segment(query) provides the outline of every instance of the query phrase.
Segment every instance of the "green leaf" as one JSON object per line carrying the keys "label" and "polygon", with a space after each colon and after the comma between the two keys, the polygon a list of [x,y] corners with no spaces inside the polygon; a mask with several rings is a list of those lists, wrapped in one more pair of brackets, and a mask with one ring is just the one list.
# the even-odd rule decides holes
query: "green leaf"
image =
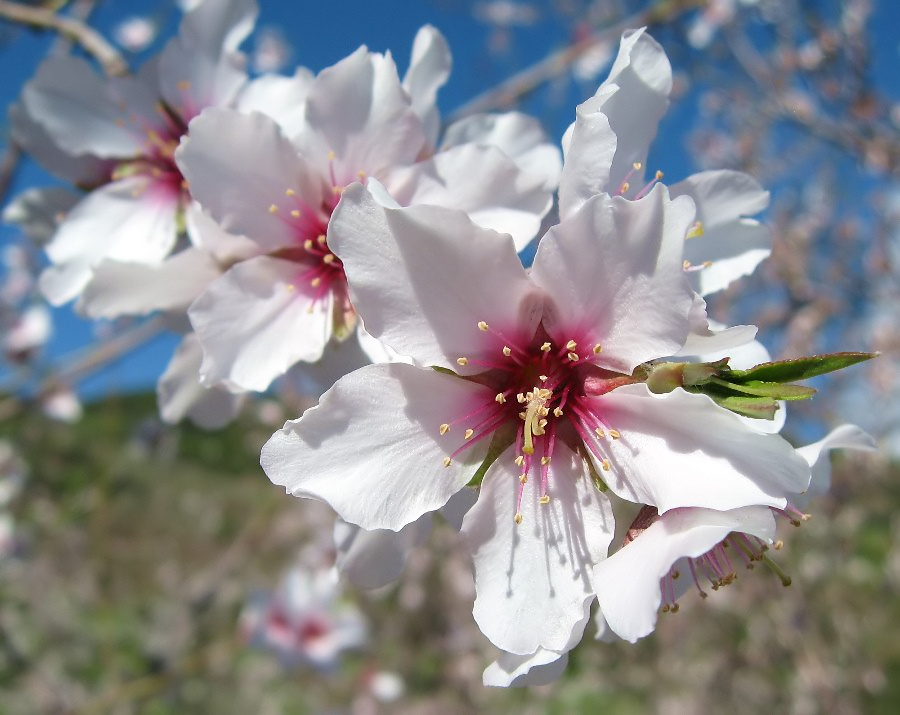
{"label": "green leaf", "polygon": [[833,372],[876,357],[878,353],[850,352],[841,352],[817,356],[805,357],[788,360],[763,363],[747,370],[738,370],[726,372],[727,380],[732,383],[738,382],[744,384],[751,381],[785,383],[808,379],[815,376]]}
{"label": "green leaf", "polygon": [[468,487],[479,487],[488,469],[507,448],[514,442],[515,436],[515,427],[512,425],[508,425],[504,428],[498,429],[493,435],[485,458],[471,479],[467,484]]}
{"label": "green leaf", "polygon": [[769,397],[757,397],[733,395],[727,395],[708,394],[714,401],[721,406],[735,413],[752,418],[773,420],[778,407],[777,401]]}
{"label": "green leaf", "polygon": [[777,382],[762,382],[756,380],[741,384],[734,383],[718,378],[711,378],[709,382],[717,386],[733,392],[781,400],[799,400],[811,398],[816,392],[815,388],[790,384],[785,385]]}

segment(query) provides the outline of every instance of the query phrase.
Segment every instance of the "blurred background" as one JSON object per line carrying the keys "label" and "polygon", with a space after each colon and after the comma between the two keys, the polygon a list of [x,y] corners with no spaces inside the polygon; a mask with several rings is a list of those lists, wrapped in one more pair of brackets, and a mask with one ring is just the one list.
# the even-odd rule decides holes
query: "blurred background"
{"label": "blurred background", "polygon": [[[486,689],[480,673],[496,654],[471,619],[473,588],[468,561],[443,522],[412,556],[398,584],[371,593],[333,585],[326,575],[333,561],[332,516],[322,505],[287,498],[257,466],[260,444],[310,401],[284,385],[247,404],[237,422],[217,432],[160,421],[154,389],[178,339],[153,318],[90,322],[68,307],[50,311],[35,290],[34,277],[47,260],[17,225],[1,226],[0,309],[4,358],[0,366],[0,713],[258,713],[693,712],[894,713],[900,708],[900,484],[896,460],[900,454],[900,272],[900,5],[892,0],[439,0],[321,3],[262,0],[257,30],[244,46],[253,73],[291,72],[298,63],[318,72],[364,44],[374,51],[391,50],[403,72],[417,28],[431,22],[446,35],[454,56],[454,69],[438,100],[445,118],[518,107],[539,118],[555,142],[607,73],[623,29],[647,25],[668,54],[676,77],[672,100],[647,162],[673,182],[702,169],[729,168],[751,172],[772,194],[763,218],[774,232],[773,254],[756,272],[710,300],[710,315],[725,323],[757,323],[762,341],[776,359],[841,350],[878,350],[880,359],[813,382],[820,394],[789,409],[785,435],[797,445],[815,441],[840,422],[856,422],[879,440],[881,452],[837,454],[832,493],[811,505],[812,520],[784,531],[778,563],[793,579],[791,587],[760,566],[704,601],[686,595],[677,614],[662,616],[656,633],[636,645],[594,643],[591,628],[558,683],[524,690]],[[96,29],[136,68],[174,34],[182,10],[165,0],[58,0],[54,2],[0,2],[0,97],[8,107],[44,57],[67,40],[56,31],[22,21],[15,7],[62,13]],[[28,188],[59,183],[16,149],[4,124],[0,190],[2,204]]]}

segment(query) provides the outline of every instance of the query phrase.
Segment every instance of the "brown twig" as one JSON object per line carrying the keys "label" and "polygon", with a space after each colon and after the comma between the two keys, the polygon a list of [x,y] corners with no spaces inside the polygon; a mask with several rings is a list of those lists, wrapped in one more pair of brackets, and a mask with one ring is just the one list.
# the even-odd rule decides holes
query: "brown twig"
{"label": "brown twig", "polygon": [[117,50],[98,32],[80,20],[73,17],[61,15],[54,11],[39,7],[33,7],[6,0],[0,0],[0,18],[39,29],[52,30],[75,42],[99,62],[106,74],[110,76],[125,75],[130,71],[128,65]]}

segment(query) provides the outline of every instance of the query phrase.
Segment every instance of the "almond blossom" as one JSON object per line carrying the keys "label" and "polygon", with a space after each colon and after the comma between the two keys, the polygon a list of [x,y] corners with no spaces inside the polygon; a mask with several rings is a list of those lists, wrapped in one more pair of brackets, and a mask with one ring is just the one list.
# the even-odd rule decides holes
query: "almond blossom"
{"label": "almond blossom", "polygon": [[331,249],[331,217],[347,185],[374,178],[402,205],[425,203],[464,209],[477,223],[510,233],[522,247],[536,235],[542,218],[552,205],[551,189],[558,175],[559,153],[543,141],[542,133],[520,115],[484,119],[477,127],[470,122],[450,135],[453,143],[435,153],[434,94],[445,79],[449,60],[443,38],[432,28],[423,28],[416,39],[411,68],[402,82],[390,54],[371,53],[364,47],[313,78],[294,117],[277,122],[262,114],[210,108],[191,123],[189,135],[175,155],[193,195],[226,231],[245,235],[257,245],[255,254],[233,266],[194,301],[188,314],[205,353],[201,373],[206,384],[222,383],[233,389],[261,391],[296,363],[320,361],[333,337],[339,341],[352,334],[356,322],[341,261]]}
{"label": "almond blossom", "polygon": [[440,506],[469,483],[481,479],[478,500],[465,516],[462,531],[474,559],[477,594],[474,613],[481,630],[500,648],[514,655],[531,655],[542,649],[562,654],[580,639],[594,595],[592,568],[604,559],[614,530],[610,495],[665,511],[687,506],[727,511],[753,505],[784,508],[787,494],[805,489],[810,468],[780,436],[758,432],[707,397],[679,389],[656,395],[638,378],[640,365],[678,352],[689,338],[694,295],[682,270],[684,238],[695,220],[690,198],[671,199],[662,185],[633,200],[601,194],[581,202],[542,238],[530,274],[520,264],[511,238],[477,226],[460,212],[429,206],[387,208],[362,186],[350,186],[335,213],[331,248],[342,263],[355,306],[370,333],[416,363],[367,366],[339,380],[314,408],[273,435],[262,451],[262,464],[269,477],[293,494],[327,501],[343,519],[367,529],[398,529]]}

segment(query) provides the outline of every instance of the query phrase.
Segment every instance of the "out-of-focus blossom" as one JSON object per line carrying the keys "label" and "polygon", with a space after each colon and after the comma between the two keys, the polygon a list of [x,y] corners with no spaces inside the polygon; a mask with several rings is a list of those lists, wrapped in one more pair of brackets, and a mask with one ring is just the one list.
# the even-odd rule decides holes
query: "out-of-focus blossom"
{"label": "out-of-focus blossom", "polygon": [[144,50],[156,39],[158,28],[155,22],[148,17],[134,16],[124,20],[113,29],[113,37],[117,43],[130,52],[136,53]]}
{"label": "out-of-focus blossom", "polygon": [[333,671],[338,667],[341,654],[349,650],[362,648],[367,643],[366,624],[361,613],[351,604],[342,600],[338,586],[332,573],[326,570],[310,570],[297,564],[287,572],[275,592],[270,594],[258,594],[252,598],[241,617],[241,629],[250,645],[274,652],[285,667],[309,667],[326,672]]}
{"label": "out-of-focus blossom", "polygon": [[42,395],[40,401],[42,409],[45,415],[52,419],[69,423],[77,422],[83,416],[83,408],[80,401],[75,393],[71,388],[64,386],[55,386]]}
{"label": "out-of-focus blossom", "polygon": [[52,330],[52,322],[50,312],[46,306],[38,304],[34,304],[25,309],[6,330],[2,343],[3,349],[8,359],[15,362],[20,362],[28,359],[49,340]]}
{"label": "out-of-focus blossom", "polygon": [[484,23],[499,27],[526,26],[534,24],[540,17],[540,11],[533,3],[525,2],[518,2],[514,0],[486,0],[475,4],[473,11],[475,18]]}
{"label": "out-of-focus blossom", "polygon": [[259,73],[271,73],[280,71],[289,63],[292,53],[291,46],[280,29],[272,27],[259,28],[255,36],[254,47],[251,57],[251,65],[254,72]]}

